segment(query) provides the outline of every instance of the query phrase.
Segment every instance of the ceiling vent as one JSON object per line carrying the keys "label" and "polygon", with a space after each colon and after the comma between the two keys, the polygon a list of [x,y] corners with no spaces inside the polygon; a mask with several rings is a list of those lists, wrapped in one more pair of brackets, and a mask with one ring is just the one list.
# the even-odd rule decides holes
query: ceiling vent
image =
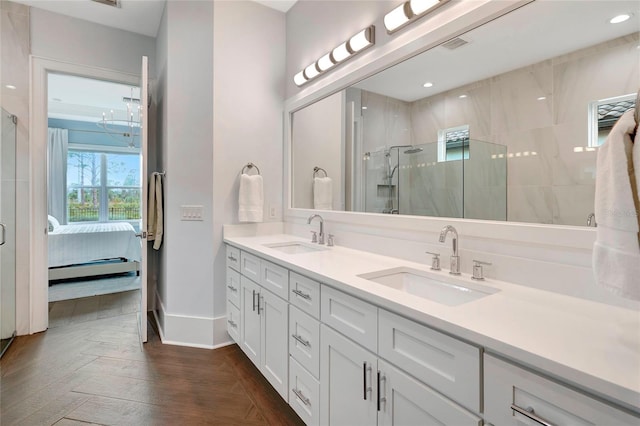
{"label": "ceiling vent", "polygon": [[110,6],[114,7],[119,8],[121,7],[120,0],[92,0],[92,1]]}
{"label": "ceiling vent", "polygon": [[468,43],[467,41],[459,37],[450,40],[442,44],[442,47],[444,47],[450,50],[454,50]]}

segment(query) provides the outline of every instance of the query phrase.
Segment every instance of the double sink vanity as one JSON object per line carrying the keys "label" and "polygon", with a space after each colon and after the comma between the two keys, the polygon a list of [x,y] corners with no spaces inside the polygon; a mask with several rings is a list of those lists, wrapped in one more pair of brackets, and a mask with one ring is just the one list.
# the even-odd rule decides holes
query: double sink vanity
{"label": "double sink vanity", "polygon": [[[239,226],[225,227],[227,266],[227,305],[229,334],[270,383],[308,425],[388,425],[392,424],[507,425],[523,424],[562,425],[640,425],[640,320],[638,312],[483,277],[481,262],[475,265],[473,276],[439,269],[439,261],[428,265],[343,247],[313,243],[292,235],[237,232]],[[454,265],[457,254],[457,235],[452,235]]]}

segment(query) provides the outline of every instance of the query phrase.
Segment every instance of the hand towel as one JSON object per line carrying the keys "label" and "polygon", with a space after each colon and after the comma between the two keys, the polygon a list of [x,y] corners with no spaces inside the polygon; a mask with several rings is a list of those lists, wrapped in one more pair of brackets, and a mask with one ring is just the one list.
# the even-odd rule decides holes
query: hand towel
{"label": "hand towel", "polygon": [[163,209],[162,186],[162,175],[153,173],[149,181],[148,196],[148,206],[147,241],[154,241],[153,249],[159,250],[162,243],[163,233]]}
{"label": "hand towel", "polygon": [[635,125],[633,109],[623,114],[611,131],[605,142],[599,149],[597,159],[595,201],[595,217],[598,224],[593,252],[593,264],[596,283],[623,297],[640,301],[640,263],[639,216],[640,206],[637,181],[640,176],[640,138],[636,135],[635,145],[631,138]]}
{"label": "hand towel", "polygon": [[325,210],[332,210],[333,195],[332,194],[332,179],[328,177],[315,177],[313,183],[314,205],[314,209]]}
{"label": "hand towel", "polygon": [[261,175],[253,175],[241,174],[240,178],[239,199],[238,221],[243,222],[263,222],[263,207],[264,203],[263,198],[263,180]]}

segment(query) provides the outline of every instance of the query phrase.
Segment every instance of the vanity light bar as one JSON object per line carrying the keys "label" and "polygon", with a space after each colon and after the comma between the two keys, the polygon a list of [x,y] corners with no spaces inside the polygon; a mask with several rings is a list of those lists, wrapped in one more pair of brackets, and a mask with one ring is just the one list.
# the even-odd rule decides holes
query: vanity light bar
{"label": "vanity light bar", "polygon": [[426,15],[449,1],[450,0],[409,0],[389,12],[384,18],[384,24],[388,34],[391,34],[399,30],[415,20]]}
{"label": "vanity light bar", "polygon": [[318,76],[350,58],[361,51],[375,44],[375,27],[372,25],[360,31],[324,55],[315,62],[309,65],[299,72],[294,77],[294,82],[297,86],[301,86],[305,84]]}

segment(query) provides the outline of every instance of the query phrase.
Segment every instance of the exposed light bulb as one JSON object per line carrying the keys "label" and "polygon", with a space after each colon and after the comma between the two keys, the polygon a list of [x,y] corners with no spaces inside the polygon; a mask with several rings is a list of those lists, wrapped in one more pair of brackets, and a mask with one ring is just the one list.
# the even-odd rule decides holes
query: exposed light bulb
{"label": "exposed light bulb", "polygon": [[371,32],[369,28],[367,28],[354,35],[349,41],[349,46],[353,52],[357,52],[372,44],[370,37]]}
{"label": "exposed light bulb", "polygon": [[347,47],[347,42],[345,42],[333,49],[332,54],[334,61],[337,63],[341,62],[346,59],[351,55]]}
{"label": "exposed light bulb", "polygon": [[410,0],[409,5],[411,12],[415,15],[420,15],[439,3],[439,0]]}
{"label": "exposed light bulb", "polygon": [[394,31],[409,21],[410,19],[405,10],[405,2],[399,6],[392,10],[392,11],[385,15],[384,20],[384,25],[388,32],[392,32]]}
{"label": "exposed light bulb", "polygon": [[423,84],[423,87],[428,88],[429,88],[433,86],[433,83],[429,82],[427,82]]}
{"label": "exposed light bulb", "polygon": [[8,89],[15,90],[17,89],[17,87],[13,85],[9,84],[8,83],[5,87]]}
{"label": "exposed light bulb", "polygon": [[463,94],[458,97],[461,99],[467,98],[467,95],[465,94]]}
{"label": "exposed light bulb", "polygon": [[331,53],[328,53],[323,56],[317,61],[317,65],[320,70],[324,72],[334,66],[335,64],[331,58]]}
{"label": "exposed light bulb", "polygon": [[544,96],[540,96],[542,97],[538,97],[537,100],[539,101],[546,100],[546,97]]}
{"label": "exposed light bulb", "polygon": [[316,77],[320,73],[316,67],[316,65],[317,64],[313,63],[311,64],[305,68],[304,72],[304,76],[309,80],[310,80]]}

